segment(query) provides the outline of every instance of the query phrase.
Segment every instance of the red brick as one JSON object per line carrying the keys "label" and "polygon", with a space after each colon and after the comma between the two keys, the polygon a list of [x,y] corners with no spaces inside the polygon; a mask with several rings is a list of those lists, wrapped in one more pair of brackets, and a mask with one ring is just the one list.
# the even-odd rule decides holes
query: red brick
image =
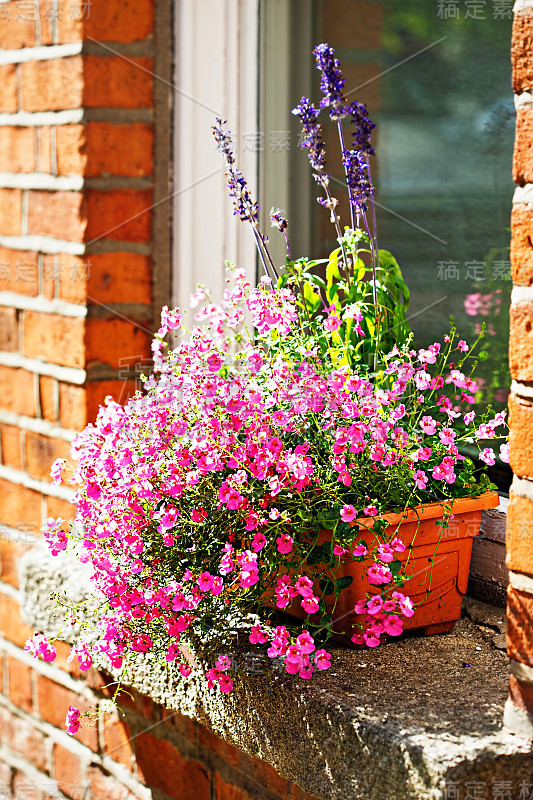
{"label": "red brick", "polygon": [[[353,0],[337,0],[332,4],[324,3],[322,24],[323,36],[323,41],[334,42],[336,48],[353,49],[356,42],[358,51],[366,49],[380,49],[382,45],[381,41],[383,10],[381,6],[370,2],[353,2]],[[353,88],[347,84],[345,89]]]}
{"label": "red brick", "polygon": [[242,789],[232,784],[224,782],[217,772],[215,775],[215,796],[216,800],[255,800],[252,796]]}
{"label": "red brick", "polygon": [[509,657],[533,668],[533,596],[527,593],[514,588],[510,585],[507,591],[507,649]]}
{"label": "red brick", "polygon": [[[89,319],[87,326],[87,363],[105,363],[117,368],[124,367],[131,362],[131,357],[149,359],[151,336],[146,330],[133,322],[117,319],[104,320],[96,319]],[[111,340],[113,343],[113,347],[108,346]]]}
{"label": "red brick", "polygon": [[99,767],[91,766],[88,772],[91,794],[91,800],[137,800],[140,795],[131,793],[127,788],[111,775]]}
{"label": "red brick", "polygon": [[34,129],[30,127],[26,128],[22,127],[6,126],[0,128],[0,171],[17,173],[22,172],[34,172],[36,168],[35,155],[35,140]]}
{"label": "red brick", "polygon": [[533,406],[526,401],[510,394],[509,399],[509,418],[510,434],[509,438],[510,448],[510,464],[515,474],[521,477],[533,476]]}
{"label": "red brick", "polygon": [[153,32],[154,20],[154,0],[112,0],[101,7],[98,14],[92,14],[85,20],[84,27],[85,36],[90,36],[101,41],[131,42],[144,39]]}
{"label": "red brick", "polygon": [[47,192],[33,191],[28,193],[28,234],[33,235],[46,235],[69,241],[82,242],[87,224],[86,213],[83,203],[83,194],[76,192]]}
{"label": "red brick", "polygon": [[309,794],[302,789],[297,785],[293,783],[292,788],[291,800],[320,800],[320,798]]}
{"label": "red brick", "polygon": [[136,176],[151,175],[153,171],[153,126],[141,123],[119,125],[105,122],[90,122],[84,126],[80,125],[66,125],[57,127],[58,155],[58,174],[81,174],[91,177],[106,175],[127,175]]}
{"label": "red brick", "polygon": [[0,234],[13,236],[17,236],[21,234],[22,194],[21,189],[6,189],[0,189]]}
{"label": "red brick", "polygon": [[18,604],[15,599],[4,594],[0,594],[0,635],[12,642],[20,647],[24,647],[25,642],[33,635],[34,629],[26,625],[21,618]]}
{"label": "red brick", "polygon": [[0,427],[0,436],[2,452],[2,463],[17,469],[22,469],[21,452],[21,432],[19,427],[2,424]]}
{"label": "red brick", "polygon": [[56,388],[57,380],[48,376],[40,376],[39,380],[40,390],[40,400],[42,417],[47,420],[53,422],[57,422],[57,415],[55,406]]}
{"label": "red brick", "polygon": [[150,108],[153,104],[153,60],[146,58],[128,59],[128,61],[120,58],[87,56],[84,63],[85,84],[83,94],[83,105],[87,107]]}
{"label": "red brick", "polygon": [[[69,706],[73,706],[77,708],[83,713],[89,710],[89,704],[78,695],[42,675],[36,674],[38,711],[41,717],[58,728],[64,729],[66,716]],[[82,725],[75,738],[96,752],[98,751],[98,734],[96,726],[88,727],[86,718],[82,717]]]}
{"label": "red brick", "polygon": [[61,44],[71,42],[80,41],[83,37],[83,33],[84,21],[88,14],[98,14],[100,10],[100,5],[96,6],[92,4],[79,2],[79,0],[62,0],[58,7],[62,10],[57,17],[56,25],[57,33],[57,41]]}
{"label": "red brick", "polygon": [[90,122],[86,127],[86,138],[85,151],[87,158],[87,166],[85,174],[89,176],[112,175],[144,176],[153,174],[153,140],[154,134],[152,125],[139,123],[126,125],[116,125],[105,122]]}
{"label": "red brick", "polygon": [[200,744],[217,754],[226,762],[239,769],[243,774],[251,777],[257,782],[283,798],[287,797],[290,789],[289,782],[280,776],[273,767],[263,760],[251,757],[214,734],[202,725],[198,725],[198,739]]}
{"label": "red brick", "polygon": [[46,173],[50,173],[52,169],[52,157],[51,129],[48,125],[37,128],[39,136],[38,140],[39,142],[39,151],[40,171]]}
{"label": "red brick", "polygon": [[82,430],[87,423],[86,398],[86,388],[64,383],[60,383],[59,387],[60,409],[60,424],[65,428],[73,430]]}
{"label": "red brick", "polygon": [[31,677],[32,671],[29,666],[9,656],[8,657],[8,669],[9,699],[17,706],[27,712],[31,712],[32,708],[32,694]]}
{"label": "red brick", "polygon": [[527,204],[518,204],[513,207],[511,218],[512,239],[511,244],[511,260],[512,278],[515,284],[529,286],[533,285],[533,209]]}
{"label": "red brick", "polygon": [[524,683],[518,680],[513,675],[509,675],[509,696],[514,705],[533,716],[533,685]]}
{"label": "red brick", "polygon": [[143,733],[135,739],[137,768],[141,779],[152,788],[159,789],[175,800],[182,800],[186,798],[195,798],[195,800],[211,800],[210,783],[210,777],[206,768],[198,762],[191,760],[185,760],[175,748],[168,742],[156,738],[148,733]]}
{"label": "red brick", "polygon": [[31,538],[31,534],[36,535],[38,530],[37,528],[33,531],[26,530],[11,534],[9,539],[5,537],[0,538],[0,580],[13,586],[19,589],[19,577],[18,572],[22,555],[33,546],[33,542]]}
{"label": "red brick", "polygon": [[23,369],[0,366],[0,385],[2,388],[0,395],[0,407],[9,411],[28,416],[35,416],[34,388],[34,378],[33,374]]}
{"label": "red brick", "polygon": [[[32,477],[49,482],[50,480],[50,468],[53,462],[59,458],[70,460],[70,444],[63,440],[57,439],[27,431],[26,436],[26,448],[27,470],[28,474]],[[68,479],[64,483],[68,483]]]}
{"label": "red brick", "polygon": [[47,283],[54,285],[57,278],[59,282],[59,294],[60,298],[72,303],[86,305],[86,289],[90,266],[86,259],[66,254],[57,254],[55,255],[44,255],[44,282],[46,287]]}
{"label": "red brick", "polygon": [[[142,715],[147,719],[152,721],[156,719],[157,715],[157,708],[153,701],[147,696],[133,689],[129,688],[119,693],[117,700],[117,705],[128,708]],[[111,696],[111,690],[116,691],[113,685],[111,689],[103,691],[106,697]]]}
{"label": "red brick", "polygon": [[0,351],[16,352],[18,349],[18,313],[16,309],[2,307],[0,310]]}
{"label": "red brick", "polygon": [[533,182],[533,109],[520,108],[517,112],[516,125],[516,131],[513,161],[513,179],[517,184],[522,185]]}
{"label": "red brick", "polygon": [[26,312],[24,319],[24,355],[30,358],[37,358],[61,365],[73,367],[83,367],[85,360],[85,351],[84,340],[85,324],[83,319],[63,317],[59,315],[36,312]]}
{"label": "red brick", "polygon": [[239,750],[228,742],[217,736],[202,725],[198,723],[197,728],[198,741],[201,745],[215,753],[232,766],[237,767],[241,764],[241,759],[244,754]]}
{"label": "red brick", "polygon": [[104,734],[105,752],[110,758],[132,770],[133,766],[133,745],[131,739],[131,730],[128,724],[114,715],[112,719],[106,720],[103,733]]}
{"label": "red brick", "polygon": [[0,49],[5,50],[18,49],[24,47],[33,47],[36,43],[36,21],[32,9],[29,14],[24,7],[15,0],[11,0],[2,5],[2,13],[0,17]]}
{"label": "red brick", "polygon": [[81,786],[81,767],[79,757],[75,755],[61,745],[55,744],[53,748],[53,764],[54,762],[53,776],[60,786],[65,787],[64,791],[68,794],[69,787],[77,786]]}
{"label": "red brick", "polygon": [[76,513],[76,506],[64,500],[50,496],[46,496],[46,518],[51,517],[49,516],[56,518],[60,516],[68,522],[72,521]]}
{"label": "red brick", "polygon": [[161,710],[162,718],[164,725],[176,731],[191,741],[196,741],[197,737],[197,730],[199,726],[190,718],[175,711],[169,710],[163,707]]}
{"label": "red brick", "polygon": [[533,303],[526,302],[511,305],[510,312],[510,328],[509,361],[510,370],[512,378],[521,381],[528,381],[533,380]]}
{"label": "red brick", "polygon": [[0,112],[11,113],[16,112],[18,107],[17,100],[16,69],[15,65],[2,65],[0,68]]}
{"label": "red brick", "polygon": [[22,73],[22,106],[24,110],[29,111],[62,110],[83,107],[83,65],[81,55],[72,57],[28,62],[21,65]]}
{"label": "red brick", "polygon": [[133,253],[115,252],[95,255],[90,255],[89,278],[89,284],[88,288],[89,302],[93,299],[106,304],[115,303],[138,303],[151,304],[152,283],[151,260],[147,257]]}
{"label": "red brick", "polygon": [[514,91],[518,93],[531,88],[533,85],[533,62],[531,58],[531,53],[533,50],[533,13],[531,8],[514,15],[511,53],[511,57],[513,72],[512,78]]}
{"label": "red brick", "polygon": [[0,291],[13,291],[22,295],[36,296],[38,293],[38,277],[37,256],[37,252],[24,252],[2,248],[0,248]]}
{"label": "red brick", "polygon": [[90,190],[87,194],[87,225],[86,236],[89,241],[106,238],[116,240],[146,242],[150,241],[152,236],[152,193],[149,189],[145,191],[131,190],[112,190],[108,191]]}
{"label": "red brick", "polygon": [[[31,722],[27,722],[9,713],[6,709],[0,708],[0,743],[21,755],[41,771],[48,775],[48,750],[46,737],[32,726]],[[12,796],[25,797],[20,793]],[[26,788],[29,782],[26,777]]]}
{"label": "red brick", "polygon": [[85,152],[86,146],[86,125],[78,124],[71,124],[67,125],[57,126],[56,130],[57,142],[57,162],[58,174],[63,175],[72,175],[70,174],[82,175],[86,175],[87,157]]}
{"label": "red brick", "polygon": [[104,404],[105,397],[109,395],[117,402],[124,405],[128,398],[134,395],[137,388],[135,381],[129,380],[117,381],[110,381],[92,382],[87,384],[87,418],[88,422],[93,422],[96,418],[100,405]]}
{"label": "red brick", "polygon": [[41,497],[40,493],[22,486],[14,484],[4,479],[0,479],[0,521],[9,526],[20,530],[37,532],[41,526]]}

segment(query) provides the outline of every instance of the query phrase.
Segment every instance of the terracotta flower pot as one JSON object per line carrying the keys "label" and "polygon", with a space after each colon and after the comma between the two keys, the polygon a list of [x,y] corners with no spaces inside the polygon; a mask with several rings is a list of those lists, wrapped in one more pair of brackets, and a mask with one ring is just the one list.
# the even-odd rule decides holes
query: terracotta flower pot
{"label": "terracotta flower pot", "polygon": [[[444,506],[443,502],[434,502],[409,509],[403,514],[387,514],[380,517],[390,523],[383,537],[397,535],[405,545],[405,551],[395,556],[406,565],[407,580],[400,590],[412,599],[417,609],[412,617],[402,617],[404,630],[421,629],[425,635],[450,631],[461,614],[462,596],[466,593],[473,539],[479,532],[482,510],[496,507],[499,503],[498,492],[487,492],[474,498],[455,499],[448,529],[435,524],[443,518]],[[380,587],[370,586],[364,574],[365,562],[342,562],[333,578],[348,576],[353,578],[351,585],[342,591],[333,614],[333,628],[349,641],[358,618],[353,607],[367,592],[378,593]],[[360,527],[359,538],[370,544],[374,535],[363,527],[371,527],[372,518],[356,520]],[[284,612],[303,619],[305,614],[297,598]],[[331,539],[331,531],[321,531],[318,545]],[[325,598],[329,613],[334,603],[334,595]]]}

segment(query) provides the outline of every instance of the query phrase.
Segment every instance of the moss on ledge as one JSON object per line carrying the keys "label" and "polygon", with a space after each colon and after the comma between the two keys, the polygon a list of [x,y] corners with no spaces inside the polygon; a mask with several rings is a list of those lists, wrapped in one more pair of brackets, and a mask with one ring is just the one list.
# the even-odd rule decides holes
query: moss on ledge
{"label": "moss on ledge", "polygon": [[[410,636],[373,650],[355,650],[334,646],[331,670],[316,675],[308,682],[254,663],[255,673],[242,674],[233,693],[222,696],[218,690],[208,691],[199,662],[186,680],[170,665],[156,666],[146,658],[139,658],[126,683],[170,709],[177,710],[210,728],[216,734],[251,755],[268,761],[281,775],[299,784],[305,791],[328,800],[426,800],[447,797],[467,798],[469,782],[484,781],[490,798],[494,781],[508,781],[513,785],[512,798],[518,800],[522,783],[533,782],[533,752],[528,742],[502,729],[503,708],[507,695],[507,657],[492,641],[505,611],[487,607],[487,624],[477,625],[475,613],[461,619],[451,634],[430,637]],[[21,569],[22,614],[27,622],[48,635],[55,635],[59,627],[50,593],[66,591],[79,597],[88,592],[87,573],[67,557],[53,558],[39,547],[25,554]],[[241,652],[240,663],[250,663]]]}

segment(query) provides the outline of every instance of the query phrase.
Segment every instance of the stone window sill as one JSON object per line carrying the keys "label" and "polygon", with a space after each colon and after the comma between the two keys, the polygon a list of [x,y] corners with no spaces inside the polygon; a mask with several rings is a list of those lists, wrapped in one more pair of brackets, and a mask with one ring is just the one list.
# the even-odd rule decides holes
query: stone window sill
{"label": "stone window sill", "polygon": [[[485,782],[485,797],[492,797],[493,782],[501,781],[530,782],[533,771],[531,744],[501,727],[508,688],[508,663],[503,647],[505,611],[467,598],[462,618],[450,634],[430,637],[409,636],[372,650],[354,650],[333,645],[332,668],[307,682],[276,671],[249,673],[238,680],[236,690],[227,696],[208,689],[200,667],[196,666],[187,680],[169,665],[161,668],[140,657],[127,684],[171,710],[179,710],[248,754],[267,761],[282,775],[323,800],[348,800],[352,798],[412,798],[467,797],[472,781]],[[40,546],[25,555],[21,570],[22,612],[28,624],[50,636],[56,634],[58,626],[50,599],[51,592],[67,592],[71,598],[88,591],[88,574],[67,557],[53,558]]]}

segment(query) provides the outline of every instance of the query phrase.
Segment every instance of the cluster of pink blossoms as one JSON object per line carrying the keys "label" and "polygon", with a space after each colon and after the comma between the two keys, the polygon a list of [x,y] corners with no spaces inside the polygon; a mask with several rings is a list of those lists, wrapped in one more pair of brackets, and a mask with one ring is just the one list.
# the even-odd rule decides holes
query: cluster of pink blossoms
{"label": "cluster of pink blossoms", "polygon": [[[160,652],[186,676],[191,672],[181,648],[207,630],[230,635],[234,608],[246,613],[260,606],[288,610],[296,603],[308,617],[303,626],[251,627],[250,643],[265,647],[270,658],[279,658],[286,671],[306,679],[331,663],[312,630],[332,631],[320,576],[334,577],[339,561],[360,560],[373,590],[354,607],[362,620],[353,641],[375,647],[384,634],[399,635],[403,619],[415,613],[412,602],[400,592],[402,574],[390,566],[406,545],[379,527],[379,515],[388,508],[416,504],[435,497],[451,497],[460,477],[459,494],[477,491],[469,482],[473,472],[458,448],[464,438],[491,435],[504,423],[503,415],[477,420],[471,406],[477,385],[461,367],[470,352],[467,343],[449,338],[419,351],[395,348],[384,360],[379,382],[365,367],[329,360],[322,342],[333,341],[338,325],[320,323],[320,340],[301,327],[293,294],[287,289],[274,289],[265,281],[253,290],[242,271],[235,271],[235,285],[225,291],[222,306],[214,305],[203,290],[196,299],[207,301],[196,314],[205,323],[185,337],[181,312],[164,310],[153,348],[155,369],[142,392],[122,406],[108,398],[97,417],[72,443],[77,464],[70,482],[78,487],[76,526],[68,535],[60,520],[49,519],[42,530],[54,556],[72,539],[81,561],[91,564],[94,590],[103,610],[96,622],[98,636],[94,644],[78,643],[71,652],[85,670],[94,662],[120,668],[132,653]],[[231,664],[220,657],[207,672],[208,684],[225,693],[232,690]],[[319,531],[327,525],[334,531],[331,549],[318,548]],[[366,541],[356,522],[361,516],[370,521],[371,541]],[[162,339],[170,331],[182,338],[173,350]],[[53,473],[57,482],[63,478],[63,463],[55,463]],[[244,321],[251,318],[256,331],[250,338]],[[47,654],[46,646],[33,644],[36,655]],[[490,464],[492,449],[484,448],[481,456]],[[354,306],[350,318],[360,321],[362,312]]]}

